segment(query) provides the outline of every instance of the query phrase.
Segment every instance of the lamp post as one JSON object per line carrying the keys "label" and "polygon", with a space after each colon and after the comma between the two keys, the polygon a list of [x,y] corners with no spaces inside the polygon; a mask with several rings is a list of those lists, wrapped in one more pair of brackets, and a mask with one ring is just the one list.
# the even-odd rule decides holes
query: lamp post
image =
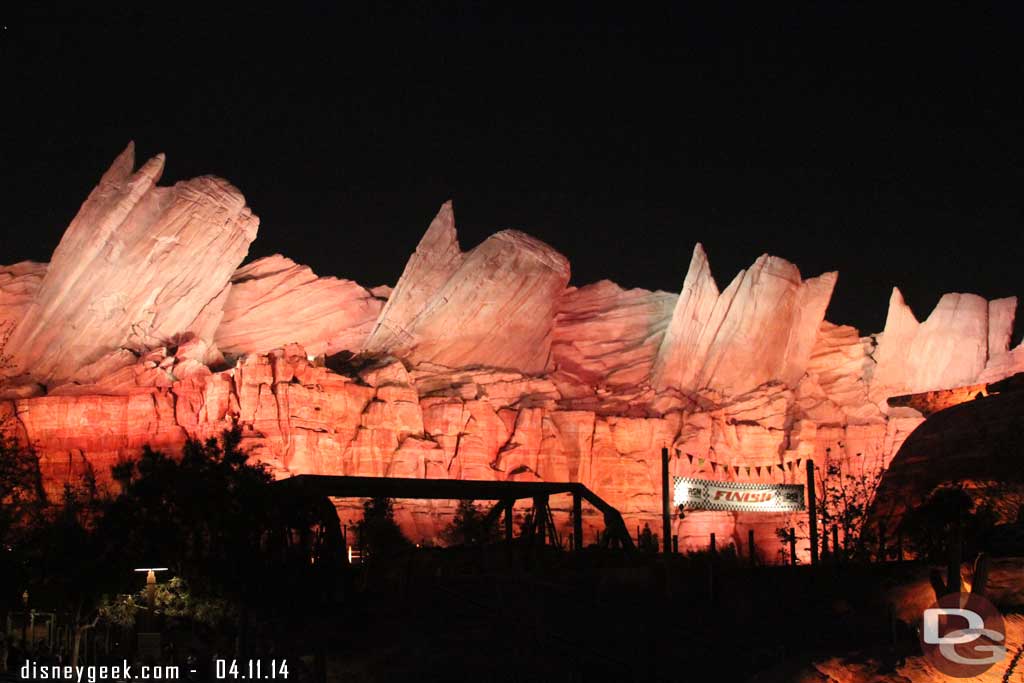
{"label": "lamp post", "polygon": [[146,582],[147,590],[147,606],[151,615],[154,614],[155,606],[156,576],[156,572],[167,571],[166,567],[155,567],[151,568],[136,568],[134,572],[147,572]]}
{"label": "lamp post", "polygon": [[140,657],[155,661],[159,659],[161,650],[160,635],[156,630],[155,606],[156,586],[156,572],[167,571],[166,567],[135,568],[135,572],[146,572],[147,605],[149,614],[148,619],[148,632],[138,632],[138,648]]}

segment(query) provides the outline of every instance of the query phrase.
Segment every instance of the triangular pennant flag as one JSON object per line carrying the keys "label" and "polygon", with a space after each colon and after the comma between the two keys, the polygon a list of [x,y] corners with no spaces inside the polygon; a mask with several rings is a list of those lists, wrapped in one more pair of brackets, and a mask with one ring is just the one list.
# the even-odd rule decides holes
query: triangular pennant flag
{"label": "triangular pennant flag", "polygon": [[761,467],[759,466],[755,466],[755,470],[758,476],[760,476],[761,472]]}
{"label": "triangular pennant flag", "polygon": [[693,461],[693,457],[691,454],[687,454],[687,457],[690,465],[692,465]]}
{"label": "triangular pennant flag", "polygon": [[745,468],[746,470],[746,474],[749,478],[751,472],[751,468],[749,466]]}
{"label": "triangular pennant flag", "polygon": [[713,473],[717,473],[717,463],[715,462],[711,462],[711,468]]}

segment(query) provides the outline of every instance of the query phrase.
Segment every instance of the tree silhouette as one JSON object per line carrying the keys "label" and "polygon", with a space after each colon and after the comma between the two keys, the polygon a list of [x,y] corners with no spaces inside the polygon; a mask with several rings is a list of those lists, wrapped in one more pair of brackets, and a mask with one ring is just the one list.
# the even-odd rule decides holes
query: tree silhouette
{"label": "tree silhouette", "polygon": [[405,538],[394,519],[393,501],[389,498],[379,497],[364,501],[364,518],[357,523],[357,530],[359,543],[369,554],[371,558],[386,558],[407,549],[413,544]]}
{"label": "tree silhouette", "polygon": [[497,534],[497,518],[493,519],[491,523],[487,523],[487,515],[476,506],[474,501],[468,500],[460,500],[452,521],[442,532],[442,537],[446,543],[454,545],[480,545],[494,540]]}

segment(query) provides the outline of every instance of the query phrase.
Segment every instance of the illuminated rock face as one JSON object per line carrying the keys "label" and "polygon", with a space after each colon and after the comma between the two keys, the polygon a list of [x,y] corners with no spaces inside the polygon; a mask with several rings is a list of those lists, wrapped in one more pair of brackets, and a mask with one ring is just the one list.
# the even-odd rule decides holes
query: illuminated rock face
{"label": "illuminated rock face", "polygon": [[782,259],[766,255],[759,257],[749,269],[740,272],[721,294],[714,281],[702,246],[697,244],[672,320],[661,344],[652,378],[655,388],[688,391],[712,389],[728,395],[743,393],[775,379],[794,387],[803,375],[837,277],[833,272],[803,282],[797,267]]}
{"label": "illuminated rock face", "polygon": [[569,288],[562,298],[555,322],[552,360],[554,367],[588,385],[603,386],[635,386],[647,383],[655,359],[679,296],[664,292],[651,292],[640,289],[625,290],[606,280],[579,288]]}
{"label": "illuminated rock face", "polygon": [[987,368],[1006,366],[1002,372],[1009,374],[1020,353],[1010,354],[1009,345],[1017,301],[1015,297],[990,301],[976,295],[952,293],[944,295],[927,319],[919,323],[897,288],[893,288],[885,329],[880,337],[875,358],[877,363],[871,378],[872,396],[877,399],[898,395],[945,389],[999,379],[1000,371],[985,373]]}
{"label": "illuminated rock face", "polygon": [[466,254],[459,252],[451,206],[443,205],[404,271],[363,349],[369,352],[395,354],[415,364],[425,362],[452,367],[485,366],[541,373],[548,363],[555,312],[569,278],[569,261],[549,246],[518,231],[507,230],[497,233]]}
{"label": "illuminated rock face", "polygon": [[309,267],[300,265],[283,256],[275,256],[259,259],[240,268],[234,273],[223,309],[223,316],[213,339],[222,353],[237,356],[256,353],[265,353],[288,343],[300,343],[310,355],[333,354],[343,350],[359,349],[365,341],[385,302],[353,281],[329,277],[318,278]]}
{"label": "illuminated rock face", "polygon": [[35,296],[46,273],[47,265],[25,261],[9,266],[0,266],[0,334],[10,334],[18,321],[24,317]]}
{"label": "illuminated rock face", "polygon": [[165,162],[161,154],[134,171],[134,149],[131,144],[110,167],[69,225],[29,306],[9,337],[4,351],[12,357],[7,376],[23,375],[48,385],[69,381],[92,381],[135,360],[133,355],[165,344],[190,333],[209,339],[216,326],[219,313],[219,296],[256,235],[259,220],[250,212],[240,192],[223,180],[207,176],[165,187],[156,186]]}
{"label": "illuminated rock face", "polygon": [[[894,290],[885,331],[873,336],[823,320],[837,275],[831,273],[805,280],[794,265],[766,254],[719,291],[703,248],[696,246],[680,294],[623,289],[609,281],[569,288],[569,262],[550,247],[520,232],[503,230],[465,254],[459,247],[451,203],[442,205],[393,290],[316,274],[280,255],[239,266],[257,227],[240,194],[224,181],[206,177],[162,189],[155,186],[163,160],[159,156],[134,174],[131,147],[112,166],[76,216],[49,265],[22,263],[0,269],[0,428],[36,446],[52,491],[92,470],[101,482],[109,480],[109,465],[138,455],[144,443],[174,451],[189,437],[208,438],[237,423],[250,454],[282,477],[300,473],[468,479],[581,481],[625,514],[629,524],[660,530],[660,450],[670,448],[672,475],[764,483],[804,483],[807,460],[872,475],[885,467],[923,418],[921,400],[886,402],[891,396],[930,391],[927,406],[972,398],[978,386],[1024,370],[1024,347],[1010,349],[1016,300],[949,294],[921,324]],[[777,559],[776,528],[794,526],[799,516],[693,512],[673,526],[682,547],[704,547],[713,531],[720,545],[743,544],[752,528],[765,559]],[[399,520],[414,540],[434,539],[452,512],[448,502],[400,505]],[[352,361],[337,357],[310,359],[343,351],[362,352]],[[565,522],[568,502],[555,501],[556,521]],[[586,516],[587,541],[601,522]]]}

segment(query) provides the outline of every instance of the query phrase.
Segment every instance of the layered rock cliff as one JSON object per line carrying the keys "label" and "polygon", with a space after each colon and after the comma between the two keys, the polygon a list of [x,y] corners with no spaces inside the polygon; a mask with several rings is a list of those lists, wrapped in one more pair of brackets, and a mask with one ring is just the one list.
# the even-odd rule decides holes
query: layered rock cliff
{"label": "layered rock cliff", "polygon": [[135,355],[190,334],[210,341],[219,322],[225,285],[245,256],[257,232],[258,220],[249,210],[240,192],[220,178],[203,177],[166,187],[156,186],[164,167],[164,156],[158,155],[134,171],[134,145],[129,145],[109,168],[68,227],[35,294],[7,340],[4,352],[11,358],[6,376],[51,385],[71,381],[94,381],[134,360]]}
{"label": "layered rock cliff", "polygon": [[[209,437],[234,424],[242,426],[245,446],[280,477],[308,473],[439,478],[581,481],[620,509],[631,523],[654,522],[660,509],[660,449],[670,448],[672,474],[749,482],[803,482],[807,460],[856,474],[881,471],[924,417],[910,402],[890,407],[889,396],[983,384],[1024,369],[1024,349],[1009,350],[1016,301],[952,293],[920,324],[894,289],[884,332],[872,336],[824,320],[836,273],[804,279],[795,264],[764,254],[720,291],[703,248],[696,245],[680,294],[623,289],[611,282],[569,287],[569,261],[551,247],[518,231],[503,230],[466,253],[459,246],[452,203],[443,204],[392,290],[316,274],[280,255],[241,265],[258,225],[240,193],[224,181],[207,177],[159,188],[160,156],[134,171],[131,146],[109,169],[70,225],[50,264],[20,263],[0,269],[0,416],[6,429],[36,447],[53,490],[91,470],[101,482],[109,479],[109,466],[137,455],[145,444],[174,451],[190,436]],[[755,528],[762,552],[774,560],[776,527],[795,525],[795,516],[693,513],[674,528],[684,547],[705,545],[710,531],[726,544]],[[401,522],[414,541],[433,539],[452,510],[448,502],[402,505]],[[971,398],[971,392],[952,391],[947,396]]]}
{"label": "layered rock cliff", "polygon": [[334,354],[340,351],[360,348],[368,336],[384,304],[384,300],[352,281],[330,277],[317,277],[309,267],[300,265],[283,256],[277,255],[254,261],[240,268],[232,275],[223,308],[223,314],[214,334],[214,342],[222,353],[234,357],[257,353],[265,353],[289,343],[300,343],[310,355]]}

